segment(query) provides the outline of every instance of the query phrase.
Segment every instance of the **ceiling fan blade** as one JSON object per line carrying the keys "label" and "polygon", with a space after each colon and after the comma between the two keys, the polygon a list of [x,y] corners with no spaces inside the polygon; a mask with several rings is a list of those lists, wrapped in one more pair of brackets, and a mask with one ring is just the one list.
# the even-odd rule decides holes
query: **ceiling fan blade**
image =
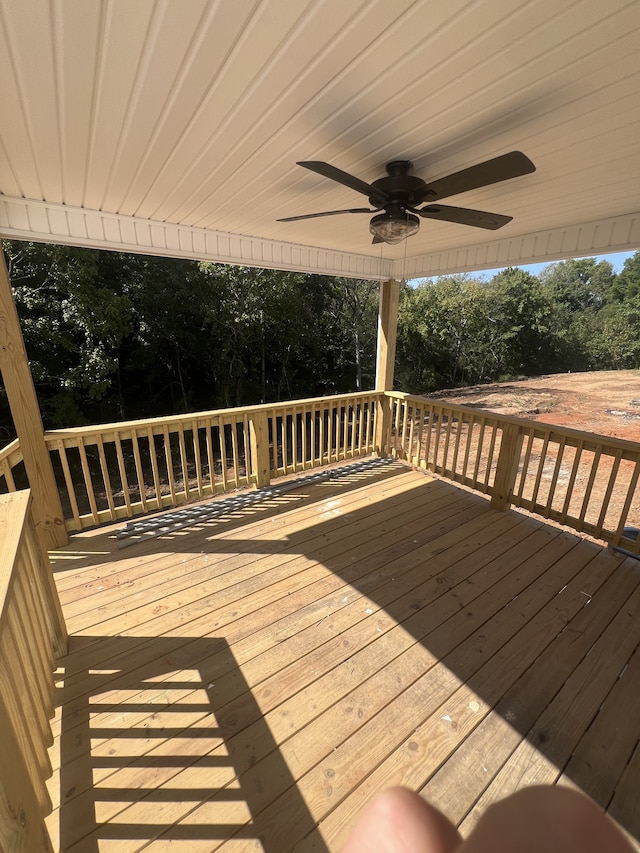
{"label": "ceiling fan blade", "polygon": [[376,208],[372,209],[368,208],[356,208],[352,209],[329,211],[295,216],[278,219],[277,222],[287,222],[307,219],[341,214],[358,213],[374,213],[382,208]]}
{"label": "ceiling fan blade", "polygon": [[363,181],[329,164],[322,161],[299,161],[297,164],[361,193],[368,197],[374,196],[382,202],[385,202],[389,200],[388,194],[384,193]]}
{"label": "ceiling fan blade", "polygon": [[407,208],[408,210],[425,218],[435,219],[492,230],[497,230],[512,221],[513,217],[482,211],[437,204],[439,205],[430,205],[421,209]]}
{"label": "ceiling fan blade", "polygon": [[505,154],[447,176],[428,184],[428,193],[425,200],[431,201],[444,198],[534,172],[535,167],[531,160],[518,150]]}

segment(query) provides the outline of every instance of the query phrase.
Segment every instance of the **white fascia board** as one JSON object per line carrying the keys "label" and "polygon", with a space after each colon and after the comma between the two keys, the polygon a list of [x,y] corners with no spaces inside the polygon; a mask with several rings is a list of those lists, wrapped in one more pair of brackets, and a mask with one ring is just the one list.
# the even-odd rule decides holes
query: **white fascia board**
{"label": "white fascia board", "polygon": [[126,252],[209,261],[229,264],[371,280],[414,279],[507,266],[515,266],[640,249],[640,213],[635,213],[424,254],[395,260],[259,238],[172,224],[33,200],[0,196],[0,234],[3,238],[55,243]]}
{"label": "white fascia board", "polygon": [[389,259],[270,240],[135,218],[121,215],[30,200],[1,196],[0,201],[0,234],[3,238],[62,244],[117,251],[209,261],[230,264],[343,277],[382,280],[392,278],[393,262]]}
{"label": "white fascia board", "polygon": [[428,278],[456,273],[557,261],[558,260],[636,250],[640,248],[640,212],[533,233],[424,255],[397,262],[394,271],[396,278],[400,272],[408,279]]}

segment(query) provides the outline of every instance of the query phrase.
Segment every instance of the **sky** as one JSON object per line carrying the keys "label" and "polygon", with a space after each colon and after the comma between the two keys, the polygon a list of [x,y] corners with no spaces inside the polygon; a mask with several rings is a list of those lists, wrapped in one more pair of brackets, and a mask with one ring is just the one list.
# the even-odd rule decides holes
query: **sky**
{"label": "sky", "polygon": [[[633,252],[621,252],[611,254],[595,256],[597,261],[608,260],[612,265],[615,273],[619,273],[622,269],[625,260],[633,255]],[[520,266],[520,268],[529,272],[534,275],[539,274],[542,270],[554,262],[546,262],[542,263]],[[490,278],[499,273],[505,267],[495,269],[479,271],[477,274]]]}

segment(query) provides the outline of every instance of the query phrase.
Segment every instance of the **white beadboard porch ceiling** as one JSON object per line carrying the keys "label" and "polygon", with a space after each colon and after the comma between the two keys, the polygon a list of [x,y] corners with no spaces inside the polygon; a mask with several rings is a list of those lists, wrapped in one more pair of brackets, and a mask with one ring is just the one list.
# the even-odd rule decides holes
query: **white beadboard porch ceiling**
{"label": "white beadboard porch ceiling", "polygon": [[[10,237],[368,278],[408,278],[637,248],[640,241],[640,8],[638,0],[215,0],[0,0],[0,234]],[[513,221],[497,233],[423,219],[420,233],[399,246],[371,245],[367,215],[347,215],[280,224],[278,217],[367,205],[365,197],[295,165],[297,160],[324,160],[369,182],[383,175],[387,160],[413,159],[416,175],[432,180],[511,150],[521,150],[535,162],[536,173],[447,199],[447,203],[512,215]]]}

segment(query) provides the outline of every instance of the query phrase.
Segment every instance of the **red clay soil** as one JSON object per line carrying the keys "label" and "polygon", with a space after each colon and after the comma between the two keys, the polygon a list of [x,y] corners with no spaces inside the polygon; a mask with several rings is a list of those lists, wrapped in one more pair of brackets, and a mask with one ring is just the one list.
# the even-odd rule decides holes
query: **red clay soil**
{"label": "red clay soil", "polygon": [[452,403],[490,410],[502,414],[525,418],[640,442],[640,370],[622,370],[548,375],[529,379],[443,391],[430,396]]}
{"label": "red clay soil", "polygon": [[[497,413],[624,439],[640,443],[640,370],[614,371],[551,375],[516,381],[444,391],[430,396],[437,397],[439,401],[493,411]],[[615,489],[607,496],[608,479],[613,460],[605,455],[599,462],[598,475],[589,486],[590,496],[586,520],[595,524],[606,501],[605,528],[616,531],[622,513],[633,464],[623,462],[618,469]],[[578,472],[572,490],[576,513],[586,492],[589,469]],[[636,489],[624,524],[640,527],[640,490]],[[549,446],[546,456],[548,463],[543,467],[542,482],[548,485],[554,472],[555,447]],[[531,486],[539,459],[534,452],[526,483]],[[570,454],[558,479],[559,486],[568,478],[571,461]]]}

